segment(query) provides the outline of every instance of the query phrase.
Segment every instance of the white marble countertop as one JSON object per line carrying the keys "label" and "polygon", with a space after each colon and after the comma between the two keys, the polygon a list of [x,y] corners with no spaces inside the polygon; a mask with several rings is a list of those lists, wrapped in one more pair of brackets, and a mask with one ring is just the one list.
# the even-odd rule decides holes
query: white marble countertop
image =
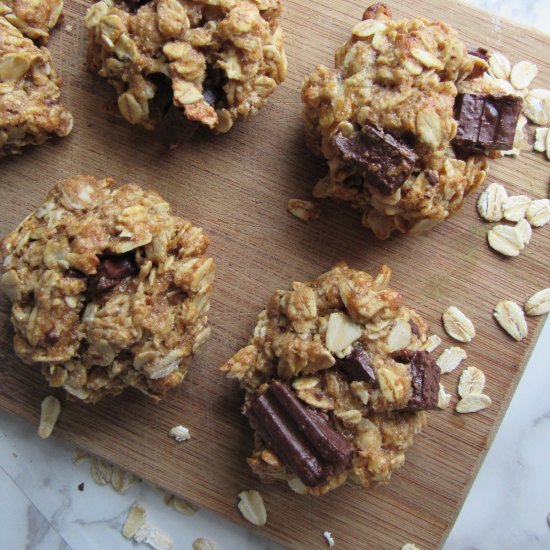
{"label": "white marble countertop", "polygon": [[[145,504],[152,523],[169,533],[175,542],[174,549],[189,549],[197,537],[206,536],[218,542],[220,550],[253,550],[280,548],[264,540],[261,536],[238,527],[203,509],[191,518],[181,515],[164,504],[162,494],[143,483],[132,486],[123,496],[108,486],[100,487],[90,478],[88,462],[73,464],[71,446],[54,438],[43,441],[36,436],[36,427],[0,412],[0,550],[103,550],[132,548],[133,544],[121,537],[120,530],[131,504],[138,499]],[[547,322],[499,430],[445,546],[445,550],[534,550],[550,548],[550,527],[547,523],[547,515],[550,511],[550,403],[548,399],[550,384],[550,322]],[[550,0],[470,0],[470,2],[506,17],[550,32]],[[76,488],[84,481],[84,491]]]}

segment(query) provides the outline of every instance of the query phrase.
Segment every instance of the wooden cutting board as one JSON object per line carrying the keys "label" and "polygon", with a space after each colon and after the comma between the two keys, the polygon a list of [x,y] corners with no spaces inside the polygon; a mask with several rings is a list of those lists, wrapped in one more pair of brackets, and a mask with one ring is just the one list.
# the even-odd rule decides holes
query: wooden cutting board
{"label": "wooden cutting board", "polygon": [[[260,487],[268,510],[268,523],[260,532],[292,548],[324,548],[323,530],[331,530],[339,548],[396,549],[411,541],[424,550],[441,547],[497,429],[544,320],[529,318],[529,337],[522,343],[513,342],[494,322],[491,311],[498,300],[511,299],[520,302],[550,282],[550,226],[534,230],[531,245],[517,258],[502,258],[487,248],[486,235],[490,225],[482,222],[475,213],[476,192],[456,217],[420,237],[376,242],[360,226],[360,216],[344,206],[325,203],[321,220],[306,225],[285,212],[288,198],[309,198],[312,186],[324,170],[303,145],[299,88],[302,77],[318,63],[332,64],[333,50],[345,40],[367,4],[354,0],[287,0],[284,18],[289,62],[289,77],[258,116],[237,126],[225,137],[200,131],[191,144],[166,153],[148,132],[107,116],[101,106],[111,97],[109,85],[86,72],[84,60],[86,38],[81,20],[90,1],[66,0],[65,24],[54,32],[50,47],[64,79],[64,99],[75,115],[75,130],[69,138],[27,151],[21,157],[2,160],[0,175],[1,211],[0,234],[12,229],[38,204],[55,181],[79,173],[114,177],[120,182],[132,181],[159,191],[169,200],[177,213],[204,227],[213,242],[210,251],[217,261],[217,278],[211,313],[213,336],[197,357],[183,386],[158,406],[134,391],[91,407],[66,402],[55,434],[148,480],[248,527],[235,508],[239,490]],[[441,312],[450,305],[458,305],[475,323],[478,336],[467,346],[468,364],[484,370],[493,406],[482,413],[461,416],[455,413],[457,372],[443,376],[445,385],[455,394],[451,409],[429,413],[429,425],[408,453],[406,465],[394,474],[390,485],[372,492],[343,488],[320,499],[296,496],[283,484],[262,487],[249,471],[244,459],[251,448],[251,432],[239,411],[241,393],[217,372],[218,366],[246,342],[259,312],[276,288],[286,288],[292,280],[310,280],[342,259],[354,267],[374,272],[384,262],[394,269],[393,285],[450,346],[441,326]],[[442,19],[456,27],[469,47],[482,46],[503,52],[514,62],[526,59],[536,62],[540,71],[533,87],[550,88],[549,37],[455,2],[402,0],[389,2],[396,16],[422,16]],[[50,392],[37,369],[23,365],[12,353],[8,300],[0,298],[0,407],[36,423],[42,398]],[[548,196],[549,164],[540,153],[526,152],[518,159],[506,158],[493,163],[489,180],[503,182],[508,190],[539,198]],[[192,440],[178,445],[166,435],[171,426],[182,423],[191,429]]]}

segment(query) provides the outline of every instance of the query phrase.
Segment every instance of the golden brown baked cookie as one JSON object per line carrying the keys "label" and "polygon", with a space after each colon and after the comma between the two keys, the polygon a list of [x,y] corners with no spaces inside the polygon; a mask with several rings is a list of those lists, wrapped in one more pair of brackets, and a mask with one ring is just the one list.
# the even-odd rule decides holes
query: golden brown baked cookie
{"label": "golden brown baked cookie", "polygon": [[[22,1],[0,2],[0,158],[7,155],[21,153],[24,146],[31,145],[39,145],[53,135],[64,137],[72,131],[73,119],[71,113],[61,104],[61,80],[54,67],[49,51],[44,47],[37,47],[30,38],[23,36],[22,31],[31,37],[45,39],[48,35],[49,25],[53,26],[57,20],[62,3],[40,1],[36,7],[36,2]],[[35,10],[30,9],[34,4]]]}
{"label": "golden brown baked cookie", "polygon": [[49,36],[49,32],[57,23],[61,15],[63,7],[63,0],[0,0],[0,16],[3,16],[10,23],[20,30],[22,34],[34,40],[39,40],[45,44],[48,40]]}
{"label": "golden brown baked cookie", "polygon": [[182,381],[195,351],[208,338],[207,314],[214,275],[214,261],[205,255],[209,241],[200,228],[170,213],[170,205],[154,191],[145,191],[132,183],[112,190],[112,179],[97,180],[90,176],[77,176],[58,183],[49,193],[45,201],[2,241],[3,271],[0,284],[12,303],[12,319],[15,330],[14,347],[18,356],[26,363],[40,365],[51,387],[63,387],[69,395],[87,402],[95,402],[107,395],[118,395],[128,386],[134,387],[157,399]]}
{"label": "golden brown baked cookie", "polygon": [[[481,77],[488,66],[480,53],[469,54],[453,29],[444,23],[420,18],[392,21],[390,9],[383,4],[375,4],[366,10],[361,21],[353,28],[351,38],[336,52],[334,70],[321,65],[304,80],[302,92],[307,143],[312,151],[327,160],[328,174],[316,184],[313,193],[316,198],[332,198],[348,202],[363,213],[362,224],[371,230],[378,239],[387,239],[394,230],[406,234],[416,234],[446,219],[460,208],[466,195],[484,181],[488,164],[485,151],[507,148],[492,135],[482,143],[478,140],[479,126],[472,141],[463,138],[459,147],[457,132],[466,117],[457,112],[458,100],[473,94],[480,104],[473,107],[482,111],[485,99],[490,96],[500,120],[504,120],[501,110],[511,108],[509,125],[512,139],[521,107],[521,98],[508,95],[508,91]],[[472,121],[481,114],[475,112]]]}
{"label": "golden brown baked cookie", "polygon": [[439,369],[427,352],[427,326],[417,313],[405,306],[401,295],[388,288],[391,272],[385,265],[375,278],[342,264],[308,283],[293,282],[291,290],[277,290],[267,308],[261,312],[250,342],[220,368],[229,376],[238,380],[246,392],[243,411],[255,431],[254,450],[248,461],[253,471],[264,481],[287,480],[292,489],[303,494],[321,495],[345,483],[366,487],[388,481],[393,471],[405,462],[404,452],[427,421],[424,410],[436,408],[439,385]]}
{"label": "golden brown baked cookie", "polygon": [[279,25],[282,0],[152,0],[144,2],[130,2],[103,0],[89,8],[85,23],[89,31],[88,63],[91,70],[109,81],[117,91],[119,111],[128,122],[152,129],[164,121],[181,126],[184,121],[196,122],[222,133],[230,129],[237,118],[252,115],[265,105],[268,97],[286,76],[286,59],[283,47],[283,33]]}

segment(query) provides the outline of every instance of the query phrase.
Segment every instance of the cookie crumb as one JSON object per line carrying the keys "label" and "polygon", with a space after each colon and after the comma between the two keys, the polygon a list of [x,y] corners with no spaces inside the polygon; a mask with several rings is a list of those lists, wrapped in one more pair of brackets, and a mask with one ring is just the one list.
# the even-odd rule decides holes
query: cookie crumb
{"label": "cookie crumb", "polygon": [[290,213],[297,218],[303,221],[308,221],[317,220],[321,213],[321,209],[319,204],[309,201],[298,199],[290,199],[287,204],[287,208]]}
{"label": "cookie crumb", "polygon": [[190,439],[191,437],[189,431],[189,429],[181,425],[179,425],[170,429],[169,435],[178,442],[182,442]]}
{"label": "cookie crumb", "polygon": [[331,533],[332,532],[326,531],[322,534],[325,539],[329,547],[333,547],[335,545],[335,541]]}

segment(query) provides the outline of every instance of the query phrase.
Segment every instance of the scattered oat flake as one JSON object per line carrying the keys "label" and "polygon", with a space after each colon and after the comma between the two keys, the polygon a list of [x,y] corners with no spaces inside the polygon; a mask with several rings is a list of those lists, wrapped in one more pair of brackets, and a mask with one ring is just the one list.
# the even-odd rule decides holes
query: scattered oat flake
{"label": "scattered oat flake", "polygon": [[173,495],[166,494],[164,500],[165,504],[171,507],[178,512],[184,515],[190,516],[194,515],[198,511],[198,507],[184,500]]}
{"label": "scattered oat flake", "polygon": [[417,546],[411,543],[406,543],[408,544],[403,545],[401,549],[402,550],[420,550]]}
{"label": "scattered oat flake", "polygon": [[524,218],[527,210],[531,203],[531,199],[524,195],[514,195],[506,198],[503,203],[503,215],[506,220],[514,222],[517,222]]}
{"label": "scattered oat flake", "polygon": [[528,333],[528,329],[522,308],[516,303],[512,301],[506,300],[500,302],[495,306],[494,313],[494,317],[503,329],[513,338],[518,341],[524,340]]}
{"label": "scattered oat flake", "polygon": [[246,520],[257,526],[262,526],[266,524],[267,518],[266,509],[261,494],[255,490],[250,490],[246,491],[241,491],[238,496],[240,500],[238,504],[238,509]]}
{"label": "scattered oat flake", "polygon": [[475,336],[475,329],[473,323],[466,316],[466,315],[455,306],[450,306],[443,314],[443,321],[444,327],[448,335],[457,340],[464,343],[470,342]]}
{"label": "scattered oat flake", "polygon": [[504,202],[508,197],[506,190],[501,184],[495,183],[491,183],[480,195],[477,204],[477,209],[480,216],[487,221],[494,222],[500,221],[503,217],[503,206]]}
{"label": "scattered oat flake", "polygon": [[213,541],[204,537],[202,537],[195,540],[192,545],[193,550],[218,550],[218,545]]}
{"label": "scattered oat flake", "polygon": [[132,538],[137,542],[146,544],[155,550],[171,550],[173,547],[173,542],[169,536],[161,530],[154,526],[146,524],[140,526]]}
{"label": "scattered oat flake", "polygon": [[146,512],[144,508],[138,503],[134,503],[130,509],[129,513],[122,529],[122,533],[124,537],[128,539],[132,539],[138,530],[145,524],[146,520]]}
{"label": "scattered oat flake", "polygon": [[488,408],[492,403],[490,397],[484,394],[476,394],[472,393],[467,395],[458,402],[456,407],[456,411],[461,414],[477,412],[484,409]]}
{"label": "scattered oat flake", "polygon": [[510,82],[516,89],[521,90],[528,87],[536,76],[538,71],[537,67],[534,63],[527,61],[523,61],[514,65],[510,73]]}
{"label": "scattered oat flake", "polygon": [[322,534],[325,539],[329,547],[333,547],[335,545],[335,541],[331,533],[332,532],[326,531]]}
{"label": "scattered oat flake", "polygon": [[178,442],[189,440],[191,437],[189,431],[189,429],[181,425],[179,425],[170,429],[169,434],[174,439]]}
{"label": "scattered oat flake", "polygon": [[546,152],[546,142],[547,136],[549,129],[548,127],[543,127],[535,129],[535,141],[533,147],[535,151],[540,152]]}
{"label": "scattered oat flake", "polygon": [[489,246],[494,250],[505,256],[514,257],[519,255],[520,251],[524,249],[524,245],[522,237],[515,226],[514,227],[503,225],[497,225],[489,231],[487,236]]}
{"label": "scattered oat flake", "polygon": [[546,288],[539,291],[530,297],[525,304],[524,309],[525,313],[530,316],[536,316],[545,314],[550,312],[550,288]]}
{"label": "scattered oat flake", "polygon": [[526,219],[522,219],[516,224],[515,228],[519,236],[524,247],[528,245],[530,241],[532,234],[532,229],[530,223]]}
{"label": "scattered oat flake", "polygon": [[139,481],[138,478],[131,473],[117,466],[113,466],[111,478],[110,482],[113,488],[118,492],[123,493],[132,485]]}
{"label": "scattered oat flake", "polygon": [[523,101],[523,112],[528,119],[541,126],[546,126],[550,124],[550,90],[540,89],[533,89],[528,92]]}
{"label": "scattered oat flake", "polygon": [[467,358],[467,354],[462,348],[458,347],[452,347],[444,350],[441,354],[436,361],[436,364],[440,367],[442,375],[451,372],[458,367],[463,360]]}
{"label": "scattered oat flake", "polygon": [[290,199],[287,204],[287,208],[290,213],[299,219],[303,221],[307,221],[316,220],[319,218],[321,211],[320,204],[309,201],[298,199]]}
{"label": "scattered oat flake", "polygon": [[440,383],[439,386],[438,398],[437,407],[440,409],[445,409],[449,406],[451,398],[451,394],[446,392],[444,385]]}
{"label": "scattered oat flake", "polygon": [[472,366],[464,369],[459,380],[458,391],[459,396],[463,398],[470,394],[481,394],[485,386],[485,376],[482,370]]}
{"label": "scattered oat flake", "polygon": [[526,212],[527,221],[534,227],[539,227],[543,226],[550,221],[550,199],[541,199],[537,200],[533,200],[530,205]]}
{"label": "scattered oat flake", "polygon": [[106,485],[111,483],[112,476],[113,470],[113,466],[109,463],[100,459],[96,458],[92,458],[90,468],[91,475],[95,483],[101,486]]}
{"label": "scattered oat flake", "polygon": [[427,341],[425,350],[430,353],[434,351],[441,343],[442,342],[441,338],[437,335],[434,334],[429,337]]}
{"label": "scattered oat flake", "polygon": [[50,395],[43,399],[41,406],[41,413],[38,430],[38,435],[44,439],[50,437],[56,424],[61,411],[61,402],[54,396]]}
{"label": "scattered oat flake", "polygon": [[509,78],[511,70],[511,66],[510,62],[504,55],[497,52],[493,52],[489,59],[489,65],[492,75],[496,78],[501,79],[505,79]]}

